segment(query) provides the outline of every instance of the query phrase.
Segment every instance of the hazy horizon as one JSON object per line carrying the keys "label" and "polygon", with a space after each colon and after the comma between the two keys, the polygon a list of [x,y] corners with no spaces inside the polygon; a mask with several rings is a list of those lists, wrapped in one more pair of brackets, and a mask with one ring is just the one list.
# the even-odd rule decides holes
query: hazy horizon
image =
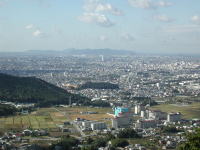
{"label": "hazy horizon", "polygon": [[32,50],[62,50],[71,48],[78,49],[102,49],[106,48],[113,49],[130,50],[138,53],[183,54],[200,54],[200,1],[194,0],[123,0],[79,0],[73,1],[59,0],[55,1],[51,0],[0,0],[0,52],[18,52]]}

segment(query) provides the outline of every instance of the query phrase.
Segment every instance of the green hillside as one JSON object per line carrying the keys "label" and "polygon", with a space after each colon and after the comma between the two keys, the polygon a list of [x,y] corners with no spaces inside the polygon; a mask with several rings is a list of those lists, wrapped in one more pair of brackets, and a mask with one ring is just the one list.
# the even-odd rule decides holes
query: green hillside
{"label": "green hillside", "polygon": [[40,105],[41,106],[47,106],[59,104],[67,104],[69,103],[69,99],[71,96],[72,103],[79,103],[83,104],[84,103],[88,103],[88,99],[79,95],[72,94],[63,89],[62,89],[35,77],[19,77],[3,74],[0,73],[0,100],[3,100],[17,102],[25,102],[36,103]]}

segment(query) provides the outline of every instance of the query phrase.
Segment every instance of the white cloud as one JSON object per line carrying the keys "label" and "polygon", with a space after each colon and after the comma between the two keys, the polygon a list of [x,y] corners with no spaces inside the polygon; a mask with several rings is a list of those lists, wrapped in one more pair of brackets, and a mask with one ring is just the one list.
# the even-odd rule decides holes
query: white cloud
{"label": "white cloud", "polygon": [[99,38],[100,41],[104,41],[108,40],[108,37],[104,35],[101,35]]}
{"label": "white cloud", "polygon": [[161,1],[157,3],[157,6],[164,7],[172,6],[173,4],[169,2],[163,1]]}
{"label": "white cloud", "polygon": [[165,22],[168,23],[173,21],[173,19],[165,15],[157,15],[153,17],[154,19],[161,22]]}
{"label": "white cloud", "polygon": [[101,26],[106,27],[110,27],[114,25],[114,23],[108,19],[105,15],[97,13],[84,13],[83,15],[79,17],[79,20],[87,23],[95,23]]}
{"label": "white cloud", "polygon": [[34,25],[32,24],[27,25],[25,28],[28,29],[33,29]]}
{"label": "white cloud", "polygon": [[46,34],[47,33],[42,32],[40,28],[32,24],[28,24],[30,25],[25,26],[25,29],[30,30],[32,32],[32,36],[36,37],[40,37],[44,38],[50,36]]}
{"label": "white cloud", "polygon": [[155,9],[159,7],[167,7],[172,5],[172,3],[164,1],[161,1],[157,2],[153,0],[128,0],[129,4],[134,7],[146,9]]}
{"label": "white cloud", "polygon": [[191,17],[191,21],[197,24],[200,24],[200,16],[196,15],[195,15]]}
{"label": "white cloud", "polygon": [[114,15],[121,16],[119,15],[123,15],[122,11],[116,8],[115,8],[110,4],[98,4],[96,7],[95,11],[98,12],[109,12]]}
{"label": "white cloud", "polygon": [[128,0],[128,1],[131,6],[140,8],[147,9],[152,8],[150,9],[155,8],[155,4],[150,0]]}
{"label": "white cloud", "polygon": [[134,41],[135,39],[131,34],[127,33],[123,34],[122,33],[121,37],[123,40],[130,41]]}
{"label": "white cloud", "polygon": [[120,16],[123,15],[123,12],[120,10],[116,8],[109,3],[103,3],[99,0],[86,0],[86,1],[83,7],[84,11],[84,12],[79,18],[79,20],[88,23],[94,23],[101,26],[106,27],[110,27],[114,25],[115,23],[108,18],[107,14],[111,14],[116,16]]}
{"label": "white cloud", "polygon": [[116,8],[109,3],[100,3],[100,1],[96,0],[88,0],[83,7],[85,11],[90,12],[98,13],[103,12],[107,12],[113,15],[119,16],[123,15],[123,12],[120,10]]}
{"label": "white cloud", "polygon": [[33,36],[38,37],[42,35],[42,33],[39,29],[35,31],[32,33]]}

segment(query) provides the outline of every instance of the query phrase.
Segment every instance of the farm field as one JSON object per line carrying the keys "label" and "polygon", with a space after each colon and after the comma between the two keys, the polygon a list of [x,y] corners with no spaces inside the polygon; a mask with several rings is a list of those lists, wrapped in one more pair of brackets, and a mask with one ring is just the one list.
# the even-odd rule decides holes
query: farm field
{"label": "farm field", "polygon": [[[112,112],[112,109],[108,108],[100,108],[80,107],[70,107],[66,108],[62,107],[53,107],[51,108],[42,108],[30,114],[26,115],[19,115],[8,117],[1,117],[0,120],[0,130],[7,130],[11,129],[18,130],[30,128],[35,129],[50,129],[57,128],[57,125],[61,125],[62,124],[66,121],[70,121],[75,119],[78,118],[82,118],[90,120],[104,121],[108,123],[110,123],[109,117],[110,119],[112,116],[105,114],[108,112]],[[82,114],[79,112],[86,112],[89,111],[93,111],[99,113],[97,114]]]}
{"label": "farm field", "polygon": [[183,116],[183,118],[188,119],[193,119],[195,118],[200,119],[200,103],[193,103],[189,105],[181,105],[165,104],[159,105],[151,107],[152,110],[160,110],[164,112],[181,112]]}
{"label": "farm field", "polygon": [[57,112],[56,112],[51,108],[42,108],[37,111],[27,115],[20,115],[9,117],[4,117],[0,118],[0,130],[15,129],[17,130],[29,128],[36,129],[45,129],[56,128],[56,125],[59,124],[63,124],[64,121],[66,121],[66,117],[65,116],[60,114]]}
{"label": "farm field", "polygon": [[[112,112],[112,109],[110,108],[98,108],[82,107],[70,107],[68,108],[59,108],[59,110],[64,112],[68,115],[70,120],[73,120],[77,118],[82,118],[90,120],[98,120],[96,121],[104,120],[106,118],[112,118],[112,116],[111,116],[106,113]],[[81,114],[81,112],[90,112],[88,111],[93,112],[97,112],[97,114]]]}
{"label": "farm field", "polygon": [[[110,108],[102,108],[80,107],[70,107],[66,108],[58,108],[60,111],[66,114],[68,121],[75,120],[77,118],[88,119],[86,120],[100,121],[105,122],[109,125],[111,125],[111,121],[110,119],[114,117],[111,117],[113,116],[106,114],[111,112],[114,111]],[[88,111],[93,112],[97,112],[97,114],[84,114],[84,112],[90,112]],[[80,113],[83,112],[83,114]]]}

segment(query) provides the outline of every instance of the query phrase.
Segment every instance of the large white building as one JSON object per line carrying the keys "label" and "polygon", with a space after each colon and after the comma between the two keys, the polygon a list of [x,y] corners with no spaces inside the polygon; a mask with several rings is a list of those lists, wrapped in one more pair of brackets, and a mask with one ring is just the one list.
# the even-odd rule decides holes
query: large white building
{"label": "large white building", "polygon": [[135,114],[140,114],[142,110],[143,112],[145,110],[144,107],[144,106],[137,104],[139,105],[135,105],[135,112],[134,110]]}
{"label": "large white building", "polygon": [[115,128],[122,128],[129,127],[130,123],[131,125],[132,117],[132,113],[131,113],[129,108],[123,107],[116,107],[115,109],[115,113],[114,117],[115,116],[112,120],[112,127]]}
{"label": "large white building", "polygon": [[179,112],[177,113],[169,113],[167,116],[167,121],[170,122],[177,122],[181,120],[181,113]]}
{"label": "large white building", "polygon": [[90,121],[86,120],[88,121],[83,121],[82,124],[83,129],[87,129],[91,128],[91,123],[95,122],[94,121]]}
{"label": "large white building", "polygon": [[112,119],[112,127],[117,129],[118,128],[123,128],[128,127],[131,123],[132,121],[130,117],[116,117]]}
{"label": "large white building", "polygon": [[156,121],[158,120],[146,119],[144,120],[137,120],[136,124],[135,125],[136,128],[155,128],[156,127],[158,122]]}
{"label": "large white building", "polygon": [[157,110],[149,110],[148,113],[148,117],[149,119],[162,120],[167,120],[167,114],[168,113]]}
{"label": "large white building", "polygon": [[95,122],[91,123],[91,126],[92,130],[102,130],[107,128],[106,123],[104,122]]}

